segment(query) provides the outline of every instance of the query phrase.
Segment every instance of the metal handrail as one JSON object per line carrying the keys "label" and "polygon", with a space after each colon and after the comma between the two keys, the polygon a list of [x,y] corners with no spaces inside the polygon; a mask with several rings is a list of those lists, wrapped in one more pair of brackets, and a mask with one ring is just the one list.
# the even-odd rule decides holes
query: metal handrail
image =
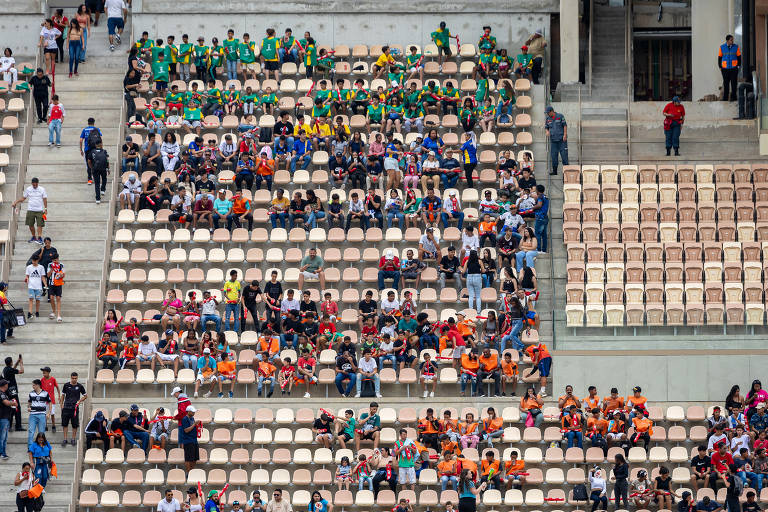
{"label": "metal handrail", "polygon": [[752,75],[752,79],[755,105],[755,112],[757,119],[757,139],[759,139],[762,129],[762,94],[760,80],[759,78],[760,72],[759,64]]}

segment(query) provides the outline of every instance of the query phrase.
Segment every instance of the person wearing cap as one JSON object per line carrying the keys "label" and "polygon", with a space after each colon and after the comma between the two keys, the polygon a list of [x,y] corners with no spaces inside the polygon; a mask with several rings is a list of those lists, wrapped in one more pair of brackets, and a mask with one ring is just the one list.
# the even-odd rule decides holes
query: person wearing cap
{"label": "person wearing cap", "polygon": [[756,411],[749,417],[750,433],[753,439],[757,437],[757,433],[768,428],[768,413],[766,413],[766,405],[763,401],[756,405]]}
{"label": "person wearing cap", "polygon": [[210,389],[203,395],[205,398],[209,397],[218,381],[216,374],[217,364],[216,360],[212,357],[210,348],[206,347],[203,351],[203,355],[198,358],[197,366],[198,372],[195,384],[194,398],[197,398],[200,386],[206,383],[210,383]]}
{"label": "person wearing cap", "polygon": [[461,210],[461,204],[458,198],[456,189],[450,190],[448,199],[444,202],[441,214],[441,218],[444,229],[449,227],[449,223],[450,219],[457,219],[457,227],[460,231],[462,228],[465,214]]}
{"label": "person wearing cap", "polygon": [[561,158],[563,166],[568,165],[567,123],[563,114],[556,112],[553,107],[549,105],[545,107],[545,131],[550,140],[551,168],[550,175],[557,175],[558,159]]}
{"label": "person wearing cap", "polygon": [[132,208],[136,211],[138,211],[142,190],[143,189],[142,184],[135,174],[131,173],[123,184],[123,188],[119,195],[120,205],[121,209]]}
{"label": "person wearing cap", "polygon": [[517,54],[515,61],[514,72],[517,77],[523,77],[530,78],[532,73],[533,63],[533,56],[528,53],[529,48],[526,44],[521,47],[521,53]]}
{"label": "person wearing cap", "polygon": [[685,109],[679,96],[675,95],[670,103],[665,106],[663,110],[664,120],[663,125],[665,136],[665,140],[666,156],[670,156],[671,149],[674,148],[675,156],[680,156],[679,149],[679,139],[682,127],[685,117]]}
{"label": "person wearing cap", "polygon": [[140,152],[140,148],[138,144],[134,142],[130,135],[126,136],[125,142],[122,147],[121,173],[127,172],[129,164],[133,165],[135,171],[140,172],[141,170],[139,152]]}
{"label": "person wearing cap", "polygon": [[533,35],[526,40],[525,44],[528,48],[529,53],[532,55],[533,61],[531,72],[531,76],[534,84],[538,84],[542,69],[547,46],[547,42],[543,35],[543,29],[537,29]]}
{"label": "person wearing cap", "polygon": [[98,410],[86,426],[84,431],[86,440],[86,450],[90,449],[94,441],[98,440],[102,440],[102,446],[105,456],[110,446],[110,438],[108,434],[108,422],[101,410]]}
{"label": "person wearing cap", "polygon": [[385,287],[385,280],[392,279],[395,290],[399,290],[400,280],[400,262],[398,257],[394,253],[394,249],[387,249],[384,255],[380,258],[378,268],[378,288],[381,292]]}

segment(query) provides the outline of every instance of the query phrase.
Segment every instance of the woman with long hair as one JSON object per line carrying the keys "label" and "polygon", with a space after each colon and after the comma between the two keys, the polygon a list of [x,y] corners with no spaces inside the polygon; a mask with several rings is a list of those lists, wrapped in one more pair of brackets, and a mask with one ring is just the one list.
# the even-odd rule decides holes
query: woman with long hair
{"label": "woman with long hair", "polygon": [[537,241],[532,228],[526,227],[523,231],[523,235],[520,241],[518,251],[516,254],[516,270],[519,273],[523,267],[523,262],[529,267],[534,267],[535,263],[535,259],[538,253],[537,248]]}
{"label": "woman with long hair", "polygon": [[102,325],[103,333],[109,334],[111,342],[117,343],[119,336],[119,332],[121,331],[120,322],[114,309],[109,309],[105,314],[104,320]]}
{"label": "woman with long hair", "polygon": [[55,60],[58,55],[58,47],[56,41],[56,39],[62,35],[61,31],[55,28],[53,21],[51,18],[45,20],[41,29],[38,46],[44,49],[45,72],[48,74],[52,75],[54,70],[54,64]]}
{"label": "woman with long hair", "polygon": [[613,497],[617,508],[621,508],[620,504],[623,499],[624,509],[628,509],[628,489],[629,467],[623,454],[617,453],[614,459],[615,462],[613,470],[615,481],[613,492]]}
{"label": "woman with long hair", "polygon": [[28,449],[29,461],[33,469],[35,478],[39,480],[40,484],[45,488],[50,474],[50,470],[53,464],[52,452],[52,448],[43,432],[38,432],[33,443],[30,444]]}
{"label": "woman with long hair", "polygon": [[27,494],[29,490],[33,487],[35,478],[29,462],[24,462],[21,471],[15,476],[14,484],[16,487],[16,504],[18,512],[34,512],[34,499],[29,497]]}
{"label": "woman with long hair", "polygon": [[520,411],[526,413],[524,424],[527,426],[534,426],[539,428],[544,418],[542,410],[544,403],[540,395],[537,395],[533,386],[529,386],[526,391],[525,395],[521,398]]}
{"label": "woman with long hair", "polygon": [[333,505],[323,498],[319,491],[315,490],[312,494],[310,502],[308,506],[307,512],[333,512]]}
{"label": "woman with long hair", "polygon": [[459,498],[458,512],[476,512],[476,508],[477,496],[483,492],[487,486],[487,482],[484,482],[478,486],[475,485],[476,473],[469,469],[463,469],[460,475],[458,484]]}
{"label": "woman with long hair", "polygon": [[744,398],[740,394],[740,387],[737,385],[733,385],[725,399],[725,410],[730,414],[733,408],[744,408]]}
{"label": "woman with long hair", "polygon": [[760,403],[768,402],[768,393],[762,387],[761,380],[755,379],[750,386],[750,390],[747,394],[745,400],[745,404],[747,408],[745,412],[745,417],[749,418],[754,411],[757,405]]}
{"label": "woman with long hair", "polygon": [[83,32],[83,36],[82,47],[78,56],[79,62],[85,62],[86,58],[87,43],[88,35],[90,34],[91,24],[91,14],[86,5],[81,3],[74,18],[77,20]]}
{"label": "woman with long hair", "polygon": [[80,61],[84,38],[83,37],[83,30],[77,19],[70,20],[67,38],[68,42],[69,62],[69,77],[72,78],[74,70],[74,76],[79,76],[78,71],[78,66]]}
{"label": "woman with long hair", "polygon": [[491,287],[495,279],[496,275],[496,263],[489,248],[485,248],[483,251],[483,256],[481,260],[485,268],[483,275],[483,287]]}
{"label": "woman with long hair", "polygon": [[466,275],[466,280],[469,297],[469,308],[473,308],[479,313],[481,310],[481,299],[480,295],[482,288],[482,278],[485,271],[485,267],[479,258],[476,250],[471,250],[468,258],[462,267],[460,271]]}

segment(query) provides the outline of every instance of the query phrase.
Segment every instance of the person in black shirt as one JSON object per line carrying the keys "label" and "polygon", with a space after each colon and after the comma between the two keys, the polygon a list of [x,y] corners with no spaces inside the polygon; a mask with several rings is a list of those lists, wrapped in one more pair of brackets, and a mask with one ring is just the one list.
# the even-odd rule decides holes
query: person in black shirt
{"label": "person in black shirt", "polygon": [[[349,397],[355,388],[357,367],[355,357],[348,352],[345,351],[340,353],[336,360],[336,370],[335,384],[340,394],[346,397]],[[342,385],[345,380],[349,381],[345,390]]]}
{"label": "person in black shirt", "polygon": [[349,336],[345,336],[342,342],[338,348],[338,354],[348,353],[354,357],[356,354],[356,347]]}
{"label": "person in black shirt", "polygon": [[75,447],[77,436],[77,430],[79,426],[79,406],[87,397],[86,389],[78,381],[78,374],[72,371],[70,381],[64,384],[62,388],[63,402],[61,406],[62,410],[62,417],[63,437],[61,445],[65,447],[67,443],[67,439],[68,425],[71,424],[72,428],[72,437],[70,443]]}
{"label": "person in black shirt", "polygon": [[510,174],[514,176],[517,170],[518,166],[517,162],[512,156],[511,151],[505,151],[499,160],[497,171],[499,175],[505,170],[510,170]]}
{"label": "person in black shirt", "polygon": [[9,458],[6,447],[8,434],[10,427],[11,416],[13,415],[13,408],[19,409],[18,401],[13,399],[8,392],[9,386],[8,380],[0,379],[0,458],[7,461]]}
{"label": "person in black shirt", "polygon": [[134,97],[137,93],[141,79],[141,75],[136,69],[129,69],[124,78],[123,84],[124,88],[124,97],[126,104],[126,119],[129,120],[136,114],[136,110],[135,106]]}
{"label": "person in black shirt", "polygon": [[92,419],[88,423],[85,428],[86,440],[86,450],[91,448],[93,441],[97,440],[101,440],[103,444],[103,449],[105,456],[110,446],[110,438],[107,433],[107,421],[102,411],[97,411]]}
{"label": "person in black shirt", "polygon": [[196,190],[195,201],[199,201],[203,193],[208,194],[210,201],[214,201],[215,199],[214,193],[216,188],[216,184],[208,178],[208,173],[203,173],[201,177],[195,183],[195,192]]}
{"label": "person in black shirt", "polygon": [[302,324],[298,317],[298,311],[292,310],[287,312],[286,318],[282,321],[282,334],[280,334],[280,349],[289,348],[297,349],[298,345],[298,335],[302,333]]}
{"label": "person in black shirt", "polygon": [[712,474],[711,467],[712,469],[711,459],[707,454],[705,445],[701,445],[697,447],[698,455],[694,456],[690,462],[692,474],[691,477],[691,481],[694,491],[698,491],[700,485],[705,488],[708,484],[715,484],[711,480]]}
{"label": "person in black shirt", "polygon": [[289,113],[286,111],[281,111],[279,115],[279,120],[274,124],[273,131],[274,136],[273,141],[276,144],[281,135],[285,135],[286,139],[286,144],[288,148],[293,148],[294,140],[293,134],[294,132],[294,127],[290,120]]}
{"label": "person in black shirt", "polygon": [[242,305],[241,311],[243,316],[240,323],[245,331],[245,311],[248,311],[254,325],[254,330],[258,332],[259,330],[259,319],[257,301],[261,299],[263,293],[261,289],[258,281],[254,280],[250,284],[242,289],[241,299]]}
{"label": "person in black shirt", "polygon": [[281,283],[277,279],[277,271],[273,271],[271,275],[271,280],[264,283],[263,296],[266,306],[266,321],[269,323],[278,323],[280,316],[280,309],[283,291]]}
{"label": "person in black shirt", "polygon": [[728,470],[722,477],[726,487],[726,498],[725,502],[728,512],[741,512],[741,507],[739,499],[739,490],[734,479],[738,478],[737,473],[738,468],[737,468],[736,464],[729,465]]}
{"label": "person in black shirt", "polygon": [[328,164],[332,179],[332,184],[336,187],[343,187],[347,182],[349,177],[348,174],[348,167],[347,162],[341,151],[338,151],[329,158]]}
{"label": "person in black shirt", "polygon": [[130,136],[127,136],[121,150],[122,159],[121,160],[121,173],[126,172],[128,163],[133,163],[135,171],[139,173],[141,169],[139,153],[140,153],[140,148],[138,144],[134,142]]}
{"label": "person in black shirt", "polygon": [[[5,366],[2,371],[1,378],[9,382],[8,393],[10,397],[18,402],[19,398],[18,391],[18,385],[16,379],[16,375],[20,375],[24,373],[24,367],[21,355],[14,364],[12,357],[6,357],[4,361],[5,362]],[[20,407],[17,407],[11,419],[11,425],[9,425],[9,430],[12,426],[14,418],[15,420],[15,431],[24,431],[21,424],[22,418]]]}
{"label": "person in black shirt", "polygon": [[441,289],[445,287],[445,282],[446,278],[451,279],[455,279],[456,283],[456,289],[461,289],[461,275],[459,272],[459,268],[460,264],[459,260],[456,256],[456,249],[451,245],[448,249],[448,254],[441,258],[438,269],[439,285]]}
{"label": "person in black shirt", "polygon": [[307,201],[303,199],[300,191],[295,191],[294,198],[290,201],[289,210],[289,224],[291,229],[295,227],[295,221],[298,219],[302,220],[306,228],[307,216]]}
{"label": "person in black shirt", "polygon": [[313,312],[317,317],[317,307],[315,302],[310,299],[310,291],[304,291],[302,296],[302,300],[300,304],[300,312],[303,314],[307,312]]}
{"label": "person in black shirt", "polygon": [[723,508],[719,503],[709,498],[709,496],[704,496],[701,501],[696,503],[694,509],[695,511],[710,512],[722,512]]}
{"label": "person in black shirt", "polygon": [[523,169],[521,177],[517,179],[518,187],[518,193],[525,189],[533,190],[536,186],[536,179],[531,174],[530,169]]}
{"label": "person in black shirt", "polygon": [[372,291],[368,290],[365,295],[365,299],[359,302],[358,309],[358,322],[359,330],[362,330],[364,322],[369,318],[373,318],[376,325],[378,318],[376,313],[377,309],[376,301],[372,301]]}
{"label": "person in black shirt", "polygon": [[315,441],[322,444],[326,448],[330,449],[332,445],[333,435],[331,428],[333,421],[326,413],[322,413],[320,417],[315,420],[313,424],[313,429],[316,436]]}
{"label": "person in black shirt", "polygon": [[742,512],[758,512],[762,510],[756,501],[756,494],[753,490],[746,493],[746,502],[742,503]]}
{"label": "person in black shirt", "polygon": [[37,68],[35,75],[30,78],[28,82],[32,89],[38,119],[37,123],[42,123],[47,121],[48,101],[48,89],[52,84],[50,79],[44,72],[43,68]]}
{"label": "person in black shirt", "polygon": [[381,211],[382,201],[381,197],[376,194],[374,188],[370,187],[367,195],[364,201],[364,209],[368,212],[369,216],[378,220],[379,228],[383,230],[383,216]]}

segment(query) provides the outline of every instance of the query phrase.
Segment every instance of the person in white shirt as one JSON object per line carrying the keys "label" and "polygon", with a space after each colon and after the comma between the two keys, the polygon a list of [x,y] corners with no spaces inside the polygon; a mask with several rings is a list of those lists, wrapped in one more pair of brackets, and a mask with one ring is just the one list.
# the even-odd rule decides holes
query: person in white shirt
{"label": "person in white shirt", "polygon": [[461,204],[457,196],[457,192],[454,190],[449,191],[449,197],[443,203],[443,208],[441,214],[441,218],[444,228],[448,227],[451,218],[457,219],[457,228],[461,231],[464,219],[464,214],[462,211]]}
{"label": "person in white shirt", "polygon": [[590,494],[590,499],[593,503],[592,510],[594,511],[597,509],[608,510],[607,503],[608,503],[607,494],[606,481],[603,476],[602,471],[599,467],[595,466],[590,472],[589,477],[591,491]]}
{"label": "person in white shirt", "polygon": [[29,497],[22,497],[21,494],[30,490],[34,485],[35,478],[29,462],[24,462],[21,471],[15,476],[14,484],[17,488],[16,502],[19,510],[33,510],[33,505],[34,499]]}
{"label": "person in white shirt", "polygon": [[35,317],[39,318],[40,301],[42,296],[43,288],[43,279],[47,281],[46,272],[43,266],[39,264],[39,256],[37,253],[32,256],[32,263],[26,267],[25,276],[25,281],[28,286],[29,305],[27,319],[32,317],[33,306],[35,311]]}
{"label": "person in white shirt", "polygon": [[361,388],[363,379],[369,379],[373,380],[376,397],[381,398],[380,389],[380,379],[378,373],[378,368],[377,361],[372,356],[371,349],[366,349],[363,353],[363,357],[358,363],[358,374],[356,382],[356,393],[355,397],[359,398],[361,394]]}
{"label": "person in white shirt", "polygon": [[[28,242],[33,243],[43,244],[42,232],[45,224],[44,216],[47,212],[47,194],[44,188],[39,185],[39,178],[33,177],[31,181],[31,185],[25,189],[23,195],[12,203],[12,208],[16,208],[19,203],[29,200],[26,213],[25,224],[29,227],[32,237]],[[35,225],[37,225],[37,233],[35,230]]]}
{"label": "person in white shirt", "polygon": [[352,220],[360,220],[360,225],[363,230],[367,230],[369,226],[369,220],[367,214],[364,210],[364,203],[359,197],[357,192],[353,192],[350,197],[347,217],[346,218],[345,231],[349,231]]}
{"label": "person in white shirt", "polygon": [[512,236],[518,239],[522,239],[522,230],[521,228],[525,226],[525,220],[519,215],[518,210],[516,205],[512,205],[509,211],[503,213],[500,217],[504,224],[499,234],[500,238],[508,230],[512,231]]}
{"label": "person in white shirt", "polygon": [[174,133],[169,130],[165,135],[163,143],[160,150],[161,152],[164,170],[169,171],[173,171],[179,161],[180,148]]}
{"label": "person in white shirt", "polygon": [[15,60],[12,56],[12,50],[9,48],[5,48],[3,57],[0,57],[0,71],[3,75],[3,80],[11,84],[12,84],[18,80],[18,71],[15,67]]}
{"label": "person in white shirt", "polygon": [[127,16],[127,8],[124,0],[106,0],[104,4],[104,11],[107,17],[108,32],[109,36],[110,50],[114,52],[115,44],[119,45],[121,41],[121,36],[124,26],[124,20]]}
{"label": "person in white shirt", "polygon": [[294,298],[294,293],[293,289],[288,289],[286,293],[286,298],[283,299],[281,303],[281,313],[285,314],[289,311],[300,310],[300,301]]}
{"label": "person in white shirt", "polygon": [[220,172],[224,163],[230,163],[234,166],[237,161],[237,147],[230,134],[226,134],[220,144],[218,153],[216,157],[217,159],[217,168]]}
{"label": "person in white shirt", "polygon": [[395,297],[395,292],[390,290],[387,294],[387,298],[381,301],[381,318],[394,315],[400,308],[400,303]]}
{"label": "person in white shirt", "polygon": [[135,362],[138,371],[140,368],[141,362],[149,362],[152,370],[154,373],[156,358],[157,360],[157,349],[155,344],[151,343],[147,335],[142,336],[140,344],[138,346],[138,351]]}
{"label": "person in white shirt", "polygon": [[123,185],[123,189],[119,195],[121,209],[124,209],[132,207],[137,212],[139,208],[139,202],[142,190],[142,184],[137,178],[135,174],[130,174],[128,180]]}
{"label": "person in white shirt", "polygon": [[157,508],[157,512],[177,512],[181,510],[180,504],[173,496],[173,491],[167,488],[165,492],[165,497],[158,503]]}
{"label": "person in white shirt", "polygon": [[477,234],[474,230],[473,226],[467,226],[462,234],[462,247],[460,257],[461,260],[463,260],[465,256],[468,256],[471,250],[478,250],[480,245],[479,242],[479,238]]}

